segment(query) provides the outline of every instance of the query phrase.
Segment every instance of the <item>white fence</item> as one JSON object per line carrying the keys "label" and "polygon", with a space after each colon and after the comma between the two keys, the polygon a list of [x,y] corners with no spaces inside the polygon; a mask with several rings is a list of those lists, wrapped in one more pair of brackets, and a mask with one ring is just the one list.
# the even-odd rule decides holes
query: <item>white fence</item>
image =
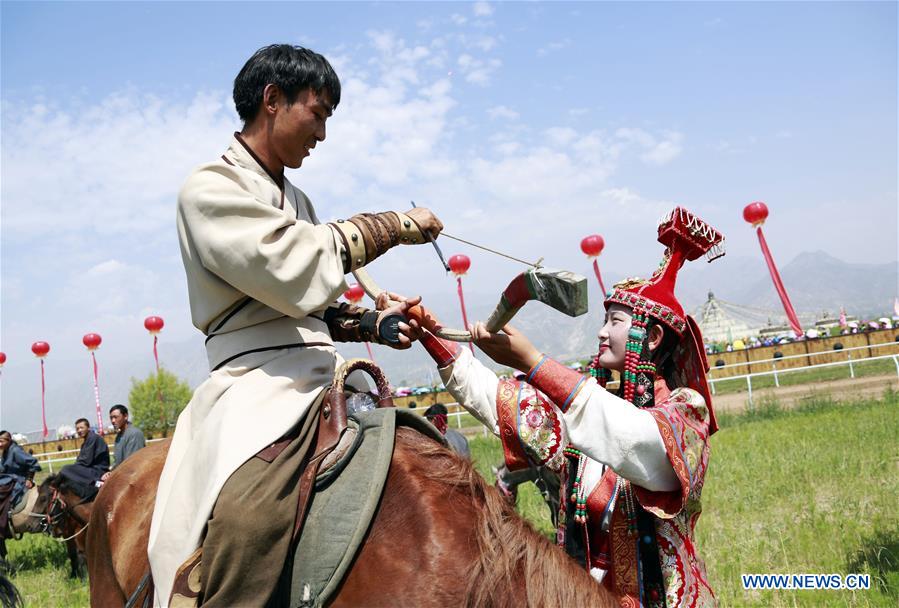
{"label": "white fence", "polygon": [[[76,449],[67,450],[37,454],[35,456],[42,467],[46,466],[49,474],[54,474],[54,464],[58,468],[64,465],[60,463],[69,464],[77,457],[80,450]],[[162,441],[162,438],[158,438],[147,441],[147,444]]]}
{"label": "white fence", "polygon": [[[791,355],[766,359],[753,360],[722,365],[720,366],[714,366],[710,369],[710,373],[714,371],[737,367],[755,365],[759,365],[767,363],[775,364],[792,359],[831,356],[845,353],[847,356],[847,361],[852,361],[851,353],[855,351],[864,350],[872,350],[880,348],[896,348],[896,342],[887,342],[887,343],[867,345],[848,348],[835,349]],[[867,361],[877,357],[864,357],[854,361],[858,362],[863,360]],[[729,377],[715,378],[716,381],[737,377],[739,376],[727,376]],[[710,358],[715,355],[706,355]]]}
{"label": "white fence", "polygon": [[[750,409],[754,408],[752,390],[752,379],[768,376],[773,376],[776,388],[780,386],[779,375],[825,368],[829,367],[848,366],[848,377],[854,379],[855,375],[854,364],[882,360],[893,359],[899,378],[899,355],[893,354],[854,360],[850,357],[843,361],[811,365],[802,367],[777,369],[774,362],[772,370],[741,375],[729,376],[724,378],[714,379],[709,378],[710,389],[715,395],[715,383],[745,379],[748,392],[748,405]],[[775,362],[782,359],[774,359]],[[745,362],[739,365],[747,365]],[[752,364],[763,362],[759,361]],[[802,357],[808,356],[803,354]]]}

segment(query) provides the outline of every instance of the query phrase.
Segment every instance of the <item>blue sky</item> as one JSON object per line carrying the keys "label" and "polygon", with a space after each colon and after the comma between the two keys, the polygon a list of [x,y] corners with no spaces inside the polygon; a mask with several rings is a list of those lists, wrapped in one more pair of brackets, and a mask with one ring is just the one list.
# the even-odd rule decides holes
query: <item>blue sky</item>
{"label": "blue sky", "polygon": [[[147,349],[141,320],[150,313],[164,316],[168,341],[194,337],[173,222],[177,189],[192,167],[220,155],[237,123],[230,101],[231,80],[254,49],[274,41],[307,45],[331,58],[344,84],[343,101],[329,124],[329,137],[290,179],[311,196],[322,218],[343,217],[362,210],[405,209],[410,198],[436,209],[448,231],[529,258],[545,257],[549,265],[591,272],[576,244],[587,234],[601,232],[608,243],[600,264],[611,274],[649,274],[661,252],[653,237],[656,218],[676,203],[689,207],[726,233],[731,256],[760,256],[754,236],[739,214],[746,203],[764,199],[773,211],[765,230],[777,261],[784,264],[802,251],[824,250],[849,262],[886,262],[897,258],[897,3],[729,3],[78,3],[2,2],[2,165],[0,347],[15,362],[33,363],[28,347],[37,338],[51,341],[53,358],[83,358],[80,336],[91,330],[103,334],[105,357],[128,357]],[[452,294],[453,286],[431,258],[405,248],[375,263],[380,282],[402,290]],[[467,289],[490,295],[519,268],[446,241],[446,255],[462,251],[474,259]]]}

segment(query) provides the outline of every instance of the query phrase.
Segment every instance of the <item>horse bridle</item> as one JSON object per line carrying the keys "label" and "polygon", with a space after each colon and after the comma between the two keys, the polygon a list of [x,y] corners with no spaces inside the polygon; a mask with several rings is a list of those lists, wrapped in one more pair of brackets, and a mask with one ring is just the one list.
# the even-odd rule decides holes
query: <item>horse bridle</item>
{"label": "horse bridle", "polygon": [[74,508],[89,501],[84,499],[72,505],[68,505],[62,496],[58,488],[52,488],[52,494],[47,506],[46,513],[42,514],[32,514],[40,516],[42,523],[42,528],[41,532],[53,536],[52,531],[54,526],[58,525],[66,516],[71,516],[81,527],[76,534],[63,540],[68,540],[81,533],[89,524],[74,512]]}

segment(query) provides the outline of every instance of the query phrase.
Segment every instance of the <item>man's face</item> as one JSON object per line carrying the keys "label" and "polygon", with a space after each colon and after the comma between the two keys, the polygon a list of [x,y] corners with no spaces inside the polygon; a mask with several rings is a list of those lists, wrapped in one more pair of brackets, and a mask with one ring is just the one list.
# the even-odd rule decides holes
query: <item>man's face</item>
{"label": "man's face", "polygon": [[11,443],[11,440],[9,435],[4,434],[0,436],[0,452],[4,451],[8,448]]}
{"label": "man's face", "polygon": [[84,438],[89,430],[89,425],[83,422],[76,423],[76,432],[79,438]]}
{"label": "man's face", "polygon": [[110,413],[110,420],[112,424],[118,432],[123,431],[127,424],[128,419],[120,410],[116,409]]}
{"label": "man's face", "polygon": [[280,161],[285,167],[298,168],[318,142],[324,141],[326,134],[325,124],[332,111],[331,97],[324,89],[320,94],[308,89],[299,93],[293,104],[288,105],[284,96],[280,96],[275,114],[271,141]]}

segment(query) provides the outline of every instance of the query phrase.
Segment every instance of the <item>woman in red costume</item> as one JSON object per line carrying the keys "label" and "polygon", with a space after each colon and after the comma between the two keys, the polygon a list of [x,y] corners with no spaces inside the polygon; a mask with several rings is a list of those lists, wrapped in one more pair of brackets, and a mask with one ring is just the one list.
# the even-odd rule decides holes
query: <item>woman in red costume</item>
{"label": "woman in red costume", "polygon": [[[605,321],[599,333],[600,346],[589,375],[578,374],[538,351],[525,336],[508,325],[502,334],[490,334],[480,322],[473,330],[476,344],[496,362],[525,372],[526,381],[501,380],[456,343],[445,341],[424,330],[421,342],[436,361],[448,392],[501,438],[506,462],[510,469],[543,464],[555,469],[563,479],[557,542],[595,577],[619,596],[622,606],[714,606],[715,598],[695,545],[694,530],[701,508],[700,498],[709,456],[709,437],[717,428],[705,375],[708,368],[699,329],[674,296],[675,277],[684,262],[708,254],[712,260],[723,253],[723,236],[686,210],[677,207],[659,224],[659,241],[666,246],[663,262],[649,280],[630,279],[616,285],[605,301]],[[619,372],[620,387],[614,394],[604,388],[613,371]]]}

